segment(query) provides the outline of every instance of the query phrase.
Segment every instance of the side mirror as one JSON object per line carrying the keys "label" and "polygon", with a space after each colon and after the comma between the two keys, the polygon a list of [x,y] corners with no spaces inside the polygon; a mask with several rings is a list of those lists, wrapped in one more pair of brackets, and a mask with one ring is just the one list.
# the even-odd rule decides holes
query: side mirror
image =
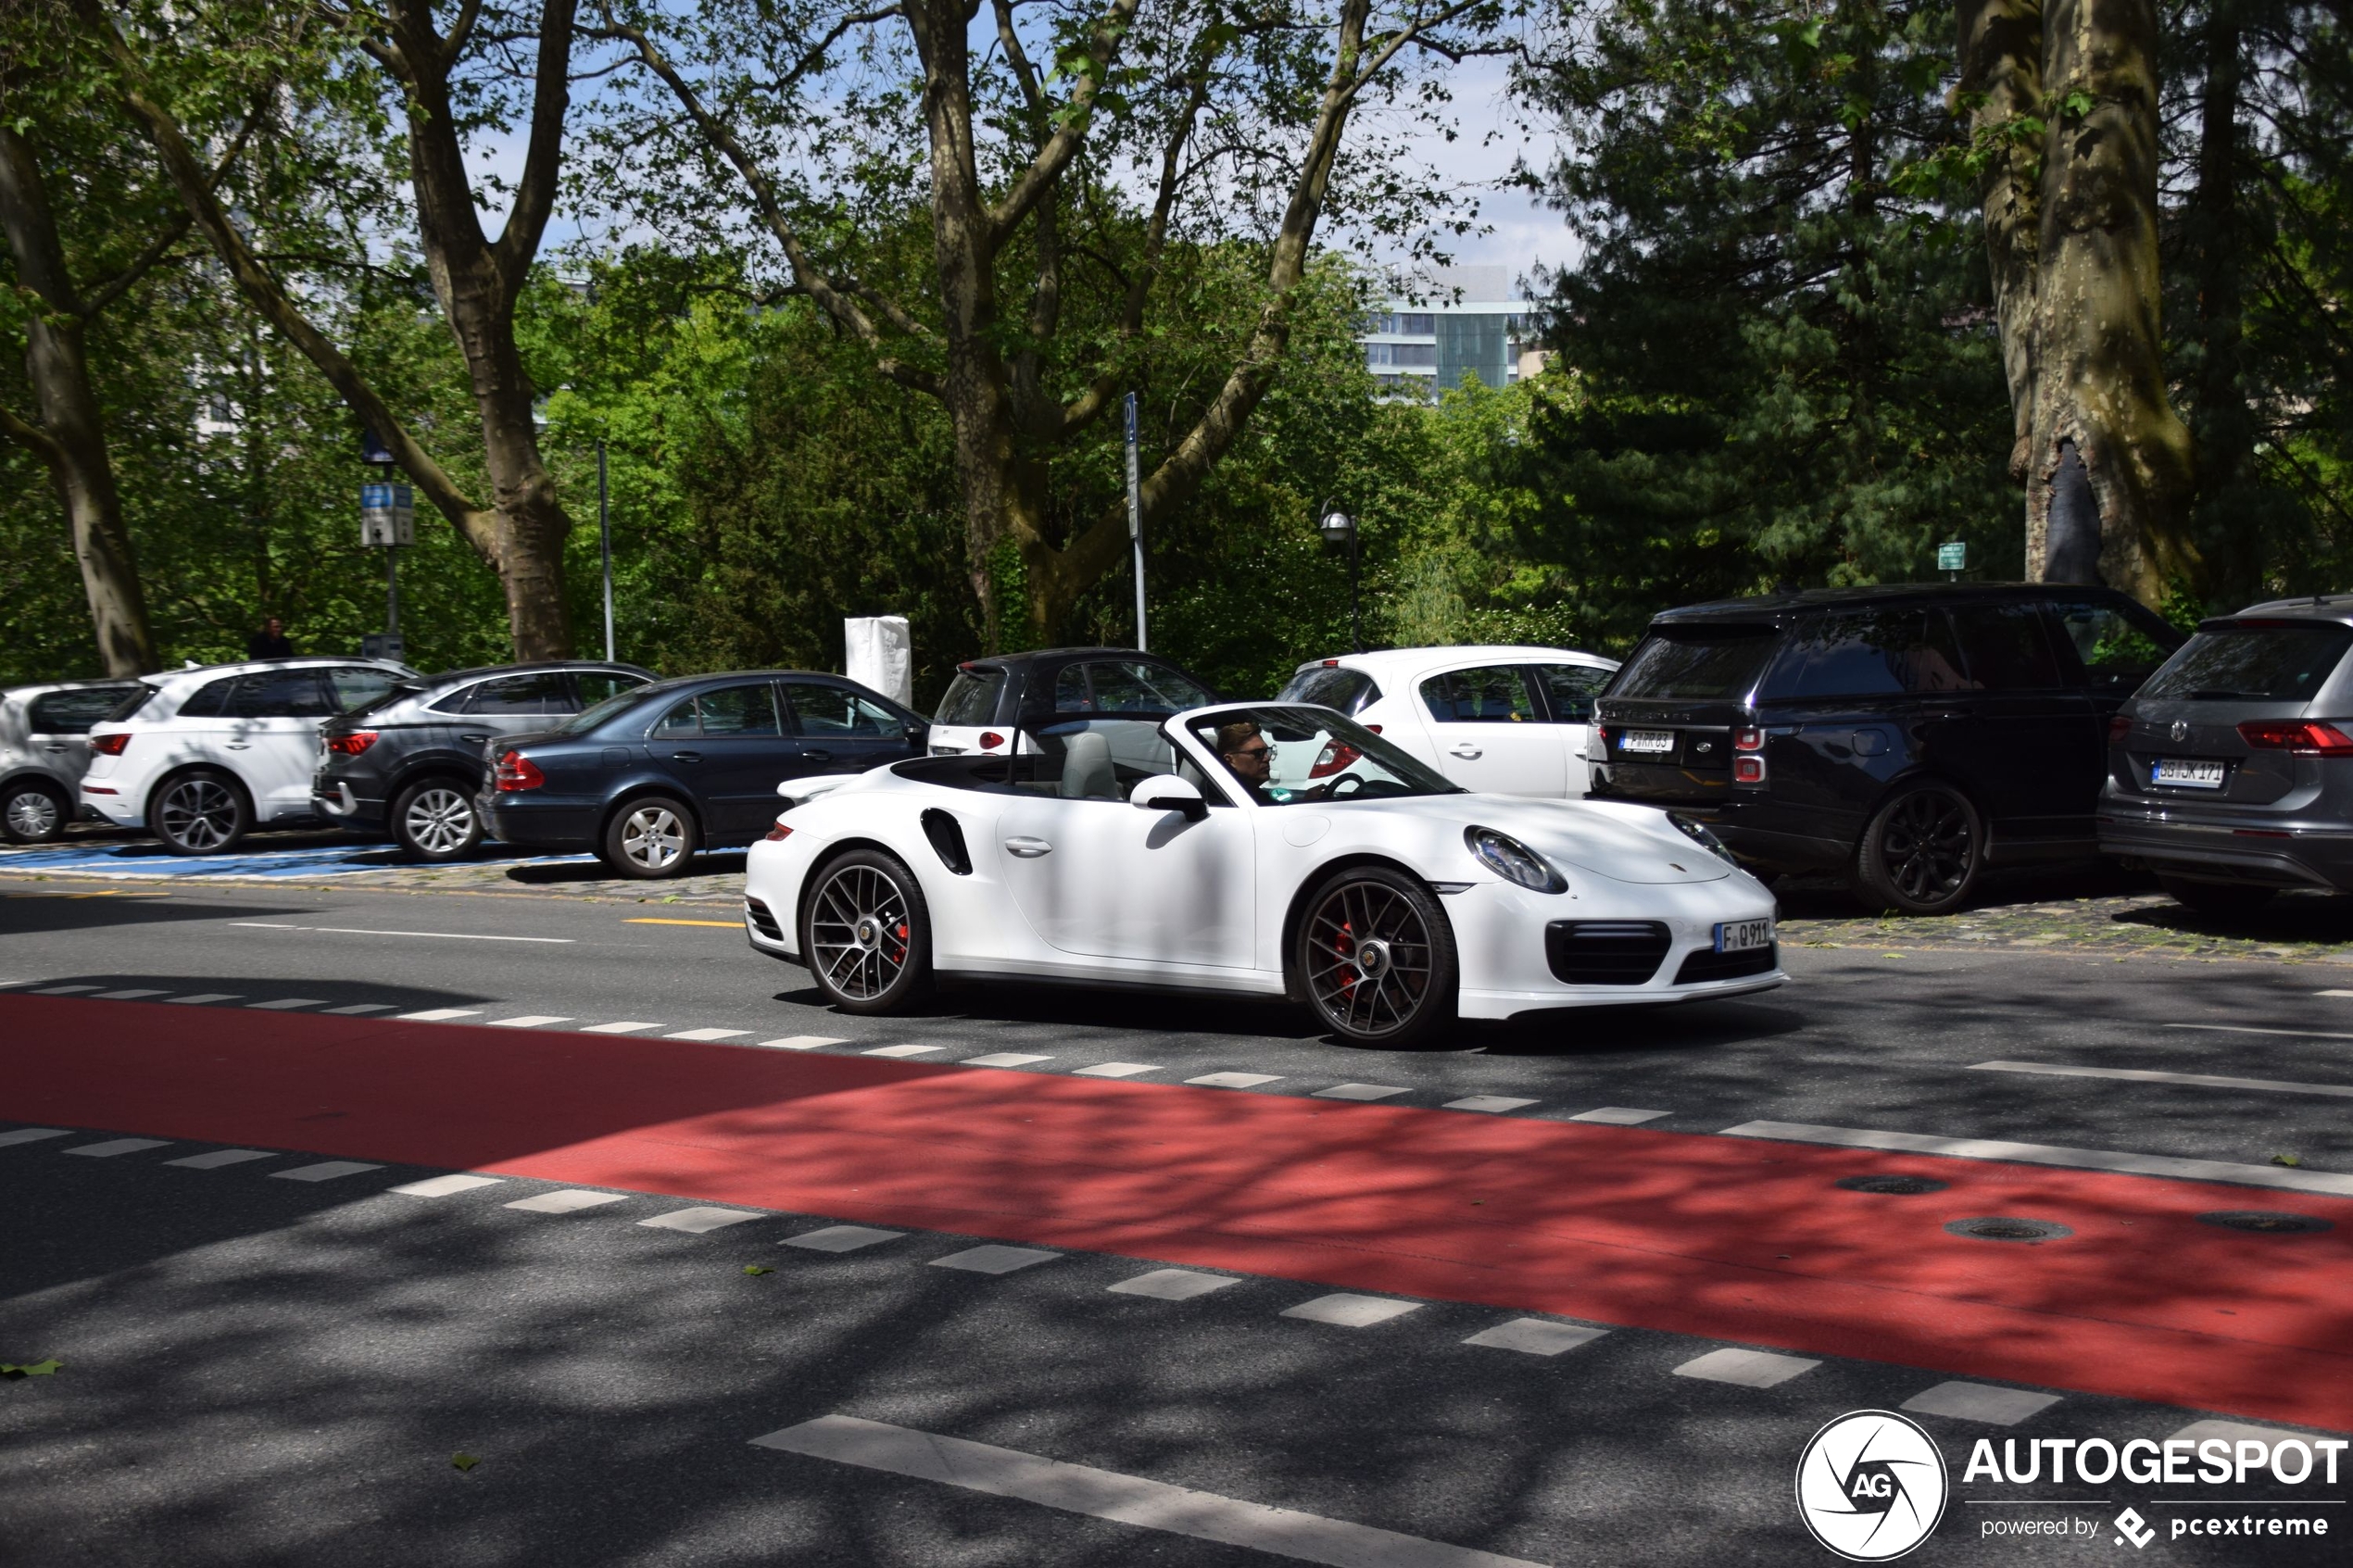
{"label": "side mirror", "polygon": [[1129,797],[1130,804],[1139,809],[1179,812],[1189,822],[1203,820],[1208,814],[1207,803],[1197,786],[1175,774],[1149,776],[1136,785]]}

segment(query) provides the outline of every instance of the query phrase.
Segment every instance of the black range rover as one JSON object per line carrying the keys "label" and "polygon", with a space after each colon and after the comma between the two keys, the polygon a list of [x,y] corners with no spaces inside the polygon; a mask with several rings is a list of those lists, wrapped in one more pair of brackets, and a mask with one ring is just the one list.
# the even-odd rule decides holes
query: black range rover
{"label": "black range rover", "polygon": [[1840,874],[1872,907],[1913,913],[1945,913],[1964,901],[1982,867],[2095,854],[2094,814],[2105,777],[2107,721],[2183,638],[2156,615],[2117,591],[2076,586],[1916,584],[1796,593],[1694,606],[1660,614],[1597,704],[1590,797],[1658,805],[1708,824],[1738,857],[1763,871]]}

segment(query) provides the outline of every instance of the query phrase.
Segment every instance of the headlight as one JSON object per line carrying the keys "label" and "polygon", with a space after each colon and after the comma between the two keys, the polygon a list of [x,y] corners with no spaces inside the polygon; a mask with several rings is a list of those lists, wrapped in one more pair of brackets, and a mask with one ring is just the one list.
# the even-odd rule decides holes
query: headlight
{"label": "headlight", "polygon": [[1475,858],[1499,875],[1515,884],[1541,893],[1559,893],[1567,890],[1567,881],[1535,852],[1506,834],[1489,828],[1474,826],[1465,829],[1466,844]]}
{"label": "headlight", "polygon": [[1668,820],[1686,835],[1729,865],[1738,868],[1739,862],[1730,849],[1704,824],[1676,814],[1668,813]]}

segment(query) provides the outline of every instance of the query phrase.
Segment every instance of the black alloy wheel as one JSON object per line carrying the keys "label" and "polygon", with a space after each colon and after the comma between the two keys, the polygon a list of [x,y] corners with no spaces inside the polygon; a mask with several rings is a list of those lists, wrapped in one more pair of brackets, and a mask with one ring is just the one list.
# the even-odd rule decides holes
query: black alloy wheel
{"label": "black alloy wheel", "polygon": [[698,847],[698,831],[690,808],[672,797],[650,796],[626,800],[607,822],[600,856],[620,875],[639,880],[663,879],[685,874]]}
{"label": "black alloy wheel", "polygon": [[2259,884],[2198,881],[2161,875],[2158,880],[2163,890],[2176,901],[2200,915],[2221,917],[2246,915],[2265,906],[2272,899],[2276,889]]}
{"label": "black alloy wheel", "polygon": [[45,844],[61,836],[73,813],[69,805],[56,789],[41,783],[24,782],[9,785],[0,802],[0,832],[10,841],[21,844]]}
{"label": "black alloy wheel", "polygon": [[1353,1045],[1403,1047],[1420,1044],[1454,1017],[1458,972],[1452,927],[1435,897],[1419,881],[1387,867],[1365,866],[1338,872],[1310,894],[1295,941],[1295,973],[1317,1016],[1333,1033]]}
{"label": "black alloy wheel", "polygon": [[1944,914],[1959,907],[1973,888],[1984,859],[1983,833],[1976,809],[1960,791],[1941,783],[1922,782],[1901,790],[1875,814],[1857,848],[1852,885],[1857,897],[1875,909],[1916,915]]}
{"label": "black alloy wheel", "polygon": [[410,856],[429,861],[447,861],[462,858],[478,844],[484,833],[472,793],[455,777],[434,777],[408,785],[394,798],[390,825],[396,840]]}
{"label": "black alloy wheel", "polygon": [[912,871],[897,858],[880,850],[860,849],[827,863],[812,878],[801,918],[801,950],[811,972],[829,1001],[846,1012],[873,1015],[902,1011],[928,991],[931,981],[931,947],[927,904]]}
{"label": "black alloy wheel", "polygon": [[234,850],[251,828],[252,813],[242,787],[230,776],[215,770],[197,769],[169,778],[154,796],[148,824],[168,849],[179,855],[219,854]]}

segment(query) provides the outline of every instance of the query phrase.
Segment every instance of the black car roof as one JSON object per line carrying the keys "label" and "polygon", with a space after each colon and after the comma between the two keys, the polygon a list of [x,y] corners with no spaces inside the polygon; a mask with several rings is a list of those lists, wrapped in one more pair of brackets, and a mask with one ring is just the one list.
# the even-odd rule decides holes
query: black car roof
{"label": "black car roof", "polygon": [[1665,610],[1653,617],[1654,624],[1694,621],[1778,621],[1812,609],[1925,601],[1954,602],[2079,599],[2087,596],[2116,600],[2127,598],[2118,591],[2105,586],[2043,583],[1914,583],[1780,592],[1743,598],[1718,600]]}
{"label": "black car roof", "polygon": [[959,669],[1012,669],[1046,660],[1066,660],[1076,658],[1115,657],[1146,659],[1181,671],[1184,668],[1167,658],[1130,647],[1080,646],[1026,650],[1012,653],[979,657],[959,665]]}

